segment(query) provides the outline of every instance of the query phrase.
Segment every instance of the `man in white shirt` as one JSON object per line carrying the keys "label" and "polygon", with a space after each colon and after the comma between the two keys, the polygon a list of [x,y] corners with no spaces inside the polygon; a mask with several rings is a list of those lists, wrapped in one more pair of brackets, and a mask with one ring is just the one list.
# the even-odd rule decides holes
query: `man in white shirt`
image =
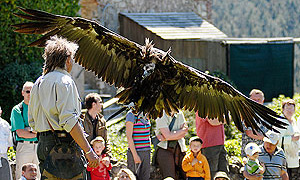
{"label": "man in white shirt", "polygon": [[[7,152],[9,148],[13,146],[12,140],[11,129],[9,123],[0,117],[0,178],[2,180],[12,180],[12,176],[10,166],[8,160]],[[0,108],[0,115],[1,117],[2,111],[1,106]]]}

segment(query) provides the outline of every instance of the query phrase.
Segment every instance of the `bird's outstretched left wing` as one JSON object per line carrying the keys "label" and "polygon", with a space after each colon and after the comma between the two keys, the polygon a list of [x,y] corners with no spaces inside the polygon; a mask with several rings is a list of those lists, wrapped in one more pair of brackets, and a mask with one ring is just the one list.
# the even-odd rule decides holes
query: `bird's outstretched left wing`
{"label": "bird's outstretched left wing", "polygon": [[144,72],[139,71],[147,59],[141,55],[142,50],[140,45],[130,41],[123,37],[113,32],[96,22],[78,17],[71,17],[56,15],[41,11],[22,8],[18,8],[26,14],[14,13],[16,16],[33,21],[14,25],[11,26],[17,29],[13,30],[16,32],[28,34],[43,34],[44,36],[28,46],[33,46],[44,47],[47,40],[52,36],[56,35],[65,38],[70,41],[76,42],[79,46],[79,48],[76,54],[75,61],[87,69],[93,71],[107,83],[114,84],[118,87],[130,87],[137,76]]}

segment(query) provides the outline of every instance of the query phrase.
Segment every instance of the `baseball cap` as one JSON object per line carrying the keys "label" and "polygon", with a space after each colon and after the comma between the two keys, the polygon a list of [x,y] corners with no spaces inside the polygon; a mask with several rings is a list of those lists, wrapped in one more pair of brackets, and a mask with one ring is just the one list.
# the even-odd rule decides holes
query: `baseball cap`
{"label": "baseball cap", "polygon": [[264,143],[265,142],[268,142],[274,145],[276,145],[279,140],[279,138],[280,138],[278,133],[276,133],[273,131],[269,130],[268,132],[267,130],[266,137],[263,138]]}
{"label": "baseball cap", "polygon": [[262,152],[261,151],[259,147],[256,143],[248,143],[245,147],[245,153],[250,156],[254,156],[252,155],[258,152]]}
{"label": "baseball cap", "polygon": [[92,144],[96,141],[100,141],[104,143],[105,143],[105,140],[102,138],[104,137],[98,136],[89,143]]}

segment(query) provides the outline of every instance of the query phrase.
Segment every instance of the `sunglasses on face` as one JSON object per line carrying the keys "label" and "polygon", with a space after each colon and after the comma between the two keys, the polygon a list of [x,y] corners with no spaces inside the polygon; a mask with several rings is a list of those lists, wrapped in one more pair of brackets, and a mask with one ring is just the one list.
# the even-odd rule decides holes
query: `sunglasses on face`
{"label": "sunglasses on face", "polygon": [[28,94],[30,94],[31,91],[29,90],[24,91]]}

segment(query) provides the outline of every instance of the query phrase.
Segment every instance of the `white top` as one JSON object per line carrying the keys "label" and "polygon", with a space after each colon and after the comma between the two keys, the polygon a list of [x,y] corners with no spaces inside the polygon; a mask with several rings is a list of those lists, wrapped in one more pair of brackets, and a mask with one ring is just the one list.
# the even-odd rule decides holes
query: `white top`
{"label": "white top", "polygon": [[299,160],[298,156],[299,146],[299,141],[292,141],[292,135],[296,134],[297,132],[299,135],[299,128],[297,127],[297,123],[295,119],[294,117],[292,123],[288,123],[290,122],[287,120],[282,120],[289,125],[287,127],[286,129],[279,129],[280,133],[280,139],[278,145],[278,146],[283,148],[286,156],[287,164],[288,168],[295,168],[299,167]]}
{"label": "white top", "polygon": [[[169,128],[169,126],[172,120],[172,117],[167,115],[165,112],[164,112],[162,117],[157,119],[156,122],[156,132],[155,130],[156,135],[160,133],[160,128]],[[171,131],[173,131],[180,130],[183,123],[184,124],[186,122],[185,118],[182,112],[183,111],[179,111],[179,113],[175,114],[176,119],[173,127]],[[178,140],[178,142],[181,148],[181,151],[184,152],[187,150],[185,143],[185,139],[183,138],[182,138]],[[167,141],[162,141],[158,143],[158,146],[164,149],[167,149]]]}
{"label": "white top", "polygon": [[8,158],[7,157],[7,150],[8,148],[13,146],[11,130],[9,123],[0,117],[0,157]]}
{"label": "white top", "polygon": [[78,121],[78,119],[81,113],[81,102],[78,91],[75,84],[70,75],[67,71],[58,68],[51,72],[38,78],[33,87],[31,92],[31,96],[29,104],[28,115],[29,113],[28,120],[29,124],[32,128],[38,132],[42,132],[52,130],[47,122],[49,121],[54,130],[65,130],[69,133]]}

